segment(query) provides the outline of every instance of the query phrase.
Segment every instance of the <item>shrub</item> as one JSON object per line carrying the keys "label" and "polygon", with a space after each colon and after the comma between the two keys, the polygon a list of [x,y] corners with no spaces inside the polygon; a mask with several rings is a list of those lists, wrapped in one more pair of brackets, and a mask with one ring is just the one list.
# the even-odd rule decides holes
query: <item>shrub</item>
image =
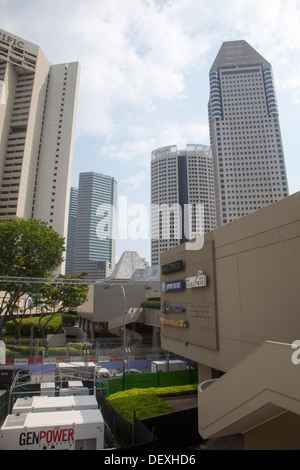
{"label": "shrub", "polygon": [[[24,337],[30,337],[31,329],[31,325],[33,324],[34,331],[33,332],[33,336],[37,338],[42,336],[41,335],[39,324],[39,317],[31,317],[27,318],[24,318],[21,323],[21,329],[20,334]],[[63,315],[54,315],[49,322],[46,327],[46,335],[49,334],[61,333],[63,326]],[[5,325],[7,335],[17,335],[16,327],[13,321],[8,321]],[[44,317],[42,320],[42,326],[48,319],[48,317]]]}
{"label": "shrub", "polygon": [[170,405],[161,399],[152,391],[148,391],[148,389],[143,389],[143,393],[135,393],[131,391],[125,392],[125,396],[119,394],[123,392],[119,392],[109,397],[109,401],[111,404],[118,412],[121,415],[130,422],[133,422],[134,410],[138,419],[144,419],[159,415],[173,412],[174,408]]}
{"label": "shrub", "polygon": [[63,323],[63,327],[71,327],[75,325],[77,318],[77,316],[73,314],[61,314]]}
{"label": "shrub", "polygon": [[[30,357],[30,353],[34,354],[35,349],[28,346],[14,346],[10,345],[9,348],[6,348],[6,357],[9,358],[26,358]],[[38,355],[41,356],[43,352],[44,348],[39,346],[38,351]]]}
{"label": "shrub", "polygon": [[163,400],[160,397],[177,396],[191,394],[196,394],[198,385],[194,383],[193,385],[175,386],[169,387],[155,388],[151,387],[147,389],[132,389],[130,390],[117,392],[109,396],[108,399],[112,406],[126,419],[131,422],[133,421],[133,413],[136,412],[136,417],[139,419],[144,419],[173,412],[174,408]]}
{"label": "shrub", "polygon": [[158,388],[156,391],[157,395],[161,397],[172,397],[186,395],[188,395],[197,394],[198,384],[191,384],[193,385],[174,386]]}
{"label": "shrub", "polygon": [[[47,352],[49,356],[59,357],[63,357],[67,355],[67,351],[65,347],[50,347]],[[68,351],[69,355],[78,356],[80,355],[80,351],[70,348],[69,349]]]}
{"label": "shrub", "polygon": [[141,304],[141,308],[160,309],[161,307],[161,305],[160,301],[157,301],[153,300],[151,301],[146,301]]}
{"label": "shrub", "polygon": [[76,348],[76,349],[81,351],[84,350],[84,351],[87,350],[92,349],[92,344],[88,342],[77,342],[75,343],[67,343],[72,346],[70,347]]}

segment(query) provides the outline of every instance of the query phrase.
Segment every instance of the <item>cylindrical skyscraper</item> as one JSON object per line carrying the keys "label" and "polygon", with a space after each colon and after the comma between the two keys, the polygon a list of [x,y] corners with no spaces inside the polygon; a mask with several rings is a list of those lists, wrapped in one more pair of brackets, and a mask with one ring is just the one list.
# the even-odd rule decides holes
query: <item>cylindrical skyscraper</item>
{"label": "cylindrical skyscraper", "polygon": [[160,264],[160,253],[192,239],[197,235],[213,230],[215,226],[215,209],[212,158],[209,146],[188,144],[185,150],[178,150],[176,145],[159,148],[152,152],[151,169],[151,249],[152,266]]}

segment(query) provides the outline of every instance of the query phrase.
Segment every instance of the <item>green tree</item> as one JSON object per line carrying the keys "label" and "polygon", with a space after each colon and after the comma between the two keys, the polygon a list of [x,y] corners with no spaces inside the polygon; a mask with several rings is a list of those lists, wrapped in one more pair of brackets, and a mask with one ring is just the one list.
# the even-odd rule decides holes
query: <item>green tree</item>
{"label": "green tree", "polygon": [[[89,289],[89,285],[81,284],[80,280],[86,276],[86,272],[79,275],[65,276],[61,275],[59,276],[56,283],[50,283],[44,284],[40,290],[38,302],[41,313],[39,320],[40,329],[47,348],[45,329],[47,325],[53,316],[59,313],[65,313],[72,309],[73,309],[84,303],[87,299]],[[71,279],[80,281],[77,283],[71,283],[63,282]]]}
{"label": "green tree", "polygon": [[[0,276],[23,277],[48,278],[59,267],[64,258],[63,254],[65,250],[64,239],[55,231],[48,227],[47,223],[39,220],[33,219],[26,220],[21,218],[17,218],[6,221],[0,221]],[[28,301],[32,294],[38,294],[41,290],[44,284],[35,284],[28,282],[0,282],[0,336],[7,319],[11,319],[19,329],[19,323],[15,314],[19,313],[24,316],[29,307]]]}

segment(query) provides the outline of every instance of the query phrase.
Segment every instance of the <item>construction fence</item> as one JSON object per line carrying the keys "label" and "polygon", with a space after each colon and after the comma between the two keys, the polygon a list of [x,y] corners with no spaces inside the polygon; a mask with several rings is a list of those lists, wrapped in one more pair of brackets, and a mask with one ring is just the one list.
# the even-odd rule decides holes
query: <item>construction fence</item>
{"label": "construction fence", "polygon": [[135,375],[125,375],[121,378],[108,380],[108,394],[110,395],[117,392],[137,388],[164,387],[186,385],[194,384],[198,383],[198,370],[190,368],[191,369],[177,371],[152,373]]}

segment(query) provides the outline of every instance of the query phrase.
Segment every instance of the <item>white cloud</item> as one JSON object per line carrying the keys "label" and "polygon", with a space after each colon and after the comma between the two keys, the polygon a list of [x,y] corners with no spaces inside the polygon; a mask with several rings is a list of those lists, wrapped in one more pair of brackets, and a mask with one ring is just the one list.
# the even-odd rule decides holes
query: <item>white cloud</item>
{"label": "white cloud", "polygon": [[[98,149],[103,161],[111,160],[114,171],[136,165],[136,171],[143,170],[149,165],[151,150],[161,146],[174,144],[183,149],[187,143],[209,143],[207,110],[209,69],[223,41],[239,39],[245,39],[273,65],[277,94],[282,93],[285,106],[299,105],[300,21],[300,0],[191,0],[52,0],[0,1],[1,27],[39,45],[52,63],[78,60],[81,64],[81,80],[77,124],[77,135],[97,140]],[[291,125],[286,128],[294,136]]]}
{"label": "white cloud", "polygon": [[[80,107],[85,118],[79,118],[78,125],[85,132],[89,131],[104,133],[111,131],[118,125],[111,116],[121,114],[123,106],[131,106],[143,113],[154,113],[159,103],[182,100],[186,92],[185,75],[198,64],[208,47],[207,35],[196,34],[196,41],[193,32],[172,15],[169,2],[162,8],[154,1],[128,0],[115,0],[108,2],[89,0],[89,4],[75,2],[75,7],[66,26],[73,39],[82,67],[82,87]],[[89,94],[94,99],[90,104],[85,97]],[[97,103],[100,109],[100,117],[97,116]]]}
{"label": "white cloud", "polygon": [[[299,33],[300,21],[300,0],[245,0],[241,1],[231,0],[227,0],[226,5],[227,12],[225,23],[226,27],[225,30],[231,30],[234,35],[240,34],[240,37],[235,37],[235,39],[245,39],[259,51],[273,64],[285,60],[296,50],[300,51]],[[217,26],[221,20],[222,11],[219,10],[217,17]]]}
{"label": "white cloud", "polygon": [[163,129],[154,136],[142,139],[137,139],[123,142],[119,145],[112,143],[105,144],[101,149],[100,154],[116,161],[122,161],[128,163],[133,162],[139,167],[148,168],[151,156],[151,152],[157,148],[169,145],[177,145],[178,149],[185,149],[187,144],[204,144],[208,142],[209,138],[209,134],[208,125],[204,125],[191,123],[184,125],[176,123],[172,123],[167,128]]}
{"label": "white cloud", "polygon": [[82,66],[80,99],[77,130],[81,134],[96,134],[113,136],[123,125],[124,108],[151,116],[156,114],[160,106],[183,102],[187,95],[187,77],[192,73],[197,73],[202,69],[208,70],[212,57],[208,56],[212,49],[216,51],[223,41],[233,39],[246,39],[278,68],[277,81],[284,84],[288,77],[280,69],[280,64],[292,61],[292,54],[300,49],[299,32],[300,15],[299,0],[226,0],[226,2],[201,0],[111,0],[107,1],[91,0],[85,2],[78,0],[56,0],[40,2],[31,0],[20,2],[18,18],[9,13],[10,2],[5,3],[1,0],[1,17],[5,28],[5,18],[15,22],[16,32],[41,46],[51,61],[62,60],[79,60]]}
{"label": "white cloud", "polygon": [[128,178],[124,179],[120,182],[126,191],[132,191],[136,190],[140,188],[148,182],[150,174],[149,175],[149,170],[143,170],[138,173]]}
{"label": "white cloud", "polygon": [[197,73],[204,65],[208,72],[207,54],[212,45],[233,39],[245,39],[267,58],[275,68],[278,85],[283,84],[287,78],[280,68],[281,63],[289,63],[292,54],[300,49],[299,32],[300,15],[299,0],[229,0],[225,2],[213,1],[185,0],[157,2],[153,0],[112,0],[108,2],[89,0],[90,3],[74,1],[74,7],[67,24],[67,29],[74,41],[82,67],[82,92],[80,108],[84,117],[78,121],[79,131],[103,134],[118,132],[119,126],[123,126],[124,107],[130,107],[137,112],[152,115],[157,112],[160,106],[183,101],[187,94],[187,86],[186,77],[192,72]]}

